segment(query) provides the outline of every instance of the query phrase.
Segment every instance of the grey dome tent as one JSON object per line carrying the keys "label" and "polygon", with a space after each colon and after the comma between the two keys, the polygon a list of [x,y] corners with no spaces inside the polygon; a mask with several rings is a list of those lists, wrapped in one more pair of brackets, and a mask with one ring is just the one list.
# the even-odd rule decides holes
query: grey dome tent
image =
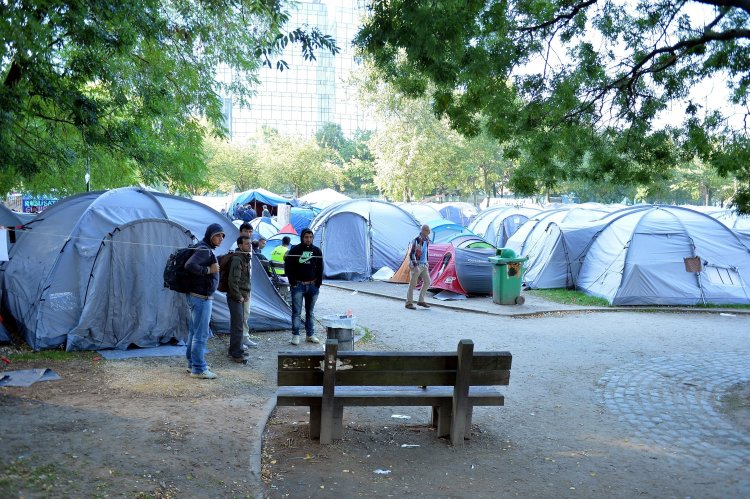
{"label": "grey dome tent", "polygon": [[324,256],[324,274],[326,278],[349,280],[365,280],[382,267],[399,268],[408,244],[420,232],[420,224],[408,213],[396,205],[376,200],[358,199],[334,204],[321,211],[310,226],[314,233],[314,243],[321,248]]}
{"label": "grey dome tent", "polygon": [[521,229],[508,240],[505,246],[516,250],[518,254],[529,258],[525,265],[524,282],[529,289],[574,288],[581,263],[592,241],[605,222],[597,220],[607,212],[576,208],[569,210],[558,210],[542,214],[527,221]]}
{"label": "grey dome tent", "polygon": [[577,279],[577,287],[589,294],[604,298],[615,305],[694,305],[703,303],[722,304],[749,304],[750,300],[747,286],[750,282],[750,250],[742,244],[735,233],[713,217],[689,209],[671,206],[643,206],[613,213],[587,252]]}
{"label": "grey dome tent", "polygon": [[512,207],[508,207],[503,206],[489,208],[480,212],[468,226],[470,230],[484,238],[484,240],[496,247],[504,247],[508,239],[531,217],[540,211],[536,208]]}
{"label": "grey dome tent", "polygon": [[109,191],[85,193],[61,200],[26,225],[24,235],[13,247],[3,271],[4,306],[13,317],[29,345],[35,350],[66,346],[67,350],[114,348],[125,349],[131,344],[144,347],[187,337],[187,307],[184,296],[163,288],[162,273],[168,255],[177,248],[186,246],[196,233],[201,238],[207,226],[214,221],[223,225],[227,237],[216,253],[226,252],[239,233],[227,218],[210,208],[192,200],[136,188],[123,188]]}

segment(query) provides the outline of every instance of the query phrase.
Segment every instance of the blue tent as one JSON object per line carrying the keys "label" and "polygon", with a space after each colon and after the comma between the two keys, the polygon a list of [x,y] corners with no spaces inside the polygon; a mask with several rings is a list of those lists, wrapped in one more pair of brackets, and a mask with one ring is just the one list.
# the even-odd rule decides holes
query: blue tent
{"label": "blue tent", "polygon": [[251,204],[254,212],[254,214],[249,215],[246,222],[262,215],[263,204],[267,206],[273,215],[276,212],[275,207],[284,204],[296,205],[296,201],[285,198],[279,195],[261,188],[246,191],[236,194],[229,208],[229,215],[237,218],[241,218],[245,219],[245,217],[240,217],[235,211],[235,207]]}
{"label": "blue tent", "polygon": [[298,233],[300,233],[302,229],[310,227],[314,219],[321,210],[322,209],[306,206],[302,206],[298,207],[292,207],[290,211],[290,222]]}
{"label": "blue tent", "polygon": [[431,228],[431,241],[434,243],[445,243],[457,235],[466,234],[475,234],[468,229],[449,220],[441,218],[431,220],[425,223]]}
{"label": "blue tent", "polygon": [[348,280],[366,280],[384,266],[394,269],[399,268],[409,243],[420,232],[420,225],[414,217],[396,205],[378,200],[356,199],[335,204],[326,208],[316,217],[311,227],[314,233],[314,243],[322,249],[324,261],[324,276],[328,278]]}

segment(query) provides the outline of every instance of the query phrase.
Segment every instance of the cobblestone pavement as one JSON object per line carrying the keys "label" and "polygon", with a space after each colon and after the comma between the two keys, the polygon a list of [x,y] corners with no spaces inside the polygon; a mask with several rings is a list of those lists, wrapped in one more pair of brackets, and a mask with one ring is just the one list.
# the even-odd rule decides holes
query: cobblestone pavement
{"label": "cobblestone pavement", "polygon": [[[610,370],[597,382],[597,391],[601,402],[622,421],[635,427],[644,443],[681,451],[681,463],[692,464],[697,468],[713,467],[719,469],[750,470],[750,436],[740,433],[720,411],[721,401],[728,390],[737,384],[750,381],[750,352],[712,352],[666,356],[630,363]],[[750,486],[750,473],[738,478],[745,486]]]}

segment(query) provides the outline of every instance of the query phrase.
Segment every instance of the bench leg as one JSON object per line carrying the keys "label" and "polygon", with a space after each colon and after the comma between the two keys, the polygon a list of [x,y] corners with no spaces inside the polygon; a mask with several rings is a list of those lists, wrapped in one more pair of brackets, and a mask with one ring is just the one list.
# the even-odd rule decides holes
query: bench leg
{"label": "bench leg", "polygon": [[343,405],[336,404],[334,407],[332,422],[333,427],[331,434],[333,439],[343,439]]}
{"label": "bench leg", "polygon": [[474,406],[470,405],[467,409],[464,437],[465,440],[469,440],[471,437],[472,416],[473,412],[473,407]]}
{"label": "bench leg", "polygon": [[446,437],[450,435],[450,431],[452,416],[452,411],[451,402],[449,402],[433,408],[433,415],[437,414],[437,419],[433,419],[433,424],[436,428],[437,437]]}
{"label": "bench leg", "polygon": [[321,406],[317,406],[310,406],[310,414],[309,433],[311,439],[320,439],[321,415]]}

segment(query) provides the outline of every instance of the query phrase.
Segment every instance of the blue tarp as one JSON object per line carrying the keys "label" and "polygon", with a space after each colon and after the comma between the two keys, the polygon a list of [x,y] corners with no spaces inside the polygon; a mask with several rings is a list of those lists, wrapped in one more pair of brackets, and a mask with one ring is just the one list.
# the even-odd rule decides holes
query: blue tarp
{"label": "blue tarp", "polygon": [[240,205],[253,204],[256,209],[256,216],[249,217],[251,219],[261,215],[263,205],[267,206],[271,209],[279,205],[285,204],[296,205],[296,200],[291,200],[274,193],[261,188],[241,192],[237,194],[232,201],[229,210],[231,216],[235,216],[235,206]]}

